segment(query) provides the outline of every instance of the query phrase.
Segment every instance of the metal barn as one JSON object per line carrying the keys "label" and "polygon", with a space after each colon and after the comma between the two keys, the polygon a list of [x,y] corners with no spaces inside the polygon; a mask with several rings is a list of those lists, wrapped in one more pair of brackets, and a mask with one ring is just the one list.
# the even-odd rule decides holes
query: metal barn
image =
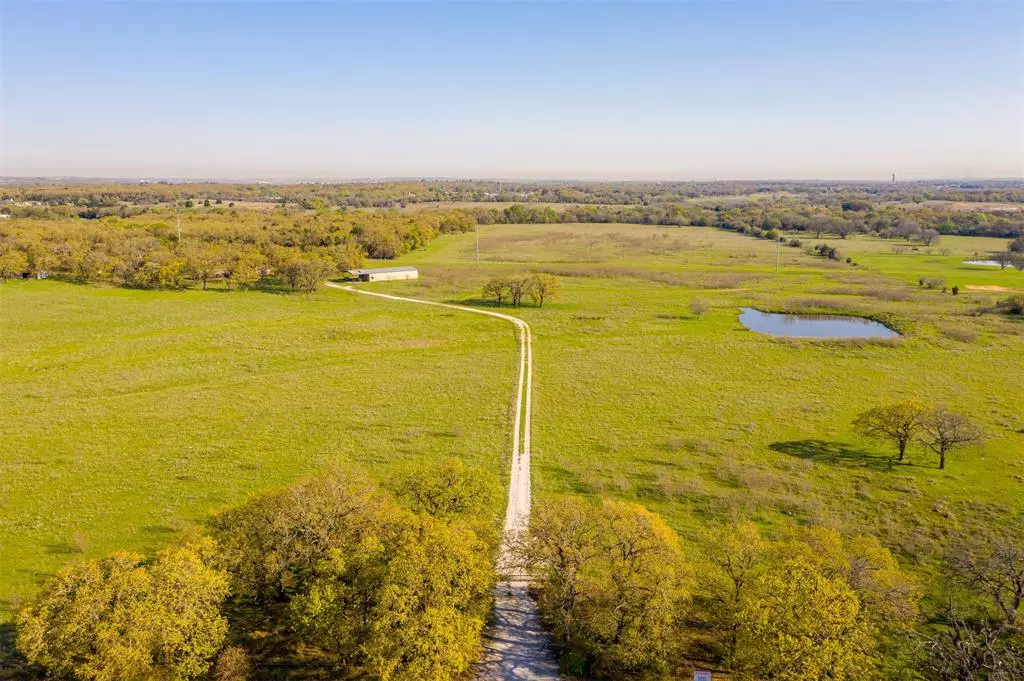
{"label": "metal barn", "polygon": [[403,280],[418,279],[418,271],[416,267],[406,266],[397,267],[358,269],[349,270],[349,273],[364,282]]}

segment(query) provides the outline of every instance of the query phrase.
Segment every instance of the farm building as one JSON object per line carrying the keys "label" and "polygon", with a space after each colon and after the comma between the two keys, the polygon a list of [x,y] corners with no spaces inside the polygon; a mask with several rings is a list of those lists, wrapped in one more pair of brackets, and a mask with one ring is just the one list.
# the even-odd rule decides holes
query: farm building
{"label": "farm building", "polygon": [[361,281],[367,282],[418,279],[418,272],[417,268],[409,266],[403,266],[401,267],[375,268],[365,269],[352,269],[347,272],[356,277]]}

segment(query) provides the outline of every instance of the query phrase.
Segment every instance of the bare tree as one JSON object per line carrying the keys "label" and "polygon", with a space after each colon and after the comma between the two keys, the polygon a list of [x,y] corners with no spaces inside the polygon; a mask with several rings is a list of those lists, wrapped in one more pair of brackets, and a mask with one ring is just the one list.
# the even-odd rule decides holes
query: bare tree
{"label": "bare tree", "polygon": [[993,253],[992,258],[995,262],[999,264],[1001,270],[1005,269],[1008,266],[1013,265],[1016,259],[1015,254],[1007,250],[999,252]]}
{"label": "bare tree", "polygon": [[1024,545],[1019,537],[1003,536],[995,537],[983,535],[962,538],[951,550],[945,564],[945,575],[947,579],[947,604],[944,616],[946,626],[927,638],[925,669],[942,681],[1015,681],[1024,677],[1024,647],[1021,640],[1022,629],[1020,616],[1024,599]]}
{"label": "bare tree", "polygon": [[943,407],[939,407],[923,417],[921,424],[921,434],[919,438],[924,446],[939,456],[939,469],[944,469],[948,453],[955,449],[982,441],[982,431],[961,414],[951,411]]}
{"label": "bare tree", "polygon": [[709,305],[705,300],[698,298],[693,300],[692,300],[689,306],[691,313],[699,319],[705,313],[709,310]]}

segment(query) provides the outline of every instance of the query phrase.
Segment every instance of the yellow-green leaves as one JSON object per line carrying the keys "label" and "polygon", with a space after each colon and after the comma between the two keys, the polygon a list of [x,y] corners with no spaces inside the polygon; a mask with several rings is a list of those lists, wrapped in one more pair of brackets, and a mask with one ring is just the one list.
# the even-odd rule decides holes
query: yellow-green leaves
{"label": "yellow-green leaves", "polygon": [[525,560],[540,574],[539,606],[544,617],[568,651],[580,658],[594,672],[614,675],[629,670],[653,669],[664,665],[677,639],[676,628],[681,609],[690,594],[689,570],[682,557],[678,538],[660,517],[636,505],[607,500],[597,507],[574,498],[544,506],[535,516],[523,549]]}
{"label": "yellow-green leaves", "polygon": [[206,673],[227,632],[227,623],[218,610],[227,593],[227,576],[207,565],[213,546],[207,539],[195,545],[173,548],[162,552],[151,565],[144,564],[139,555],[118,552],[106,558],[69,567],[47,582],[38,598],[17,614],[18,646],[30,661],[44,666],[57,675],[97,681],[150,678],[157,675],[170,679],[192,679]]}

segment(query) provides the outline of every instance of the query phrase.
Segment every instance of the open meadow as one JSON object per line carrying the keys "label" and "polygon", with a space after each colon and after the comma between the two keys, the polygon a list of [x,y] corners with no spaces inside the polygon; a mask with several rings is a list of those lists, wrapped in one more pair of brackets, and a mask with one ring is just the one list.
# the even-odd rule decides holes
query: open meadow
{"label": "open meadow", "polygon": [[[940,541],[952,531],[1021,523],[1024,510],[1024,323],[990,311],[1006,293],[983,288],[1024,289],[1024,272],[964,265],[962,261],[1006,245],[1001,239],[944,236],[936,247],[894,254],[893,241],[865,237],[824,239],[858,264],[834,262],[783,246],[779,276],[775,274],[776,244],[718,230],[627,225],[535,225],[481,228],[481,270],[474,269],[474,235],[446,236],[405,260],[421,267],[425,276],[419,281],[385,286],[388,290],[438,299],[474,302],[485,279],[495,272],[548,271],[561,276],[565,288],[560,301],[517,311],[535,329],[536,400],[534,449],[536,485],[540,496],[569,492],[636,500],[664,514],[689,540],[697,540],[710,523],[741,517],[772,527],[815,522],[847,531],[873,531],[919,570],[927,571]],[[985,429],[984,446],[964,451],[941,472],[934,456],[916,449],[898,466],[885,446],[858,438],[849,424],[859,411],[903,399],[916,399],[961,411]],[[745,330],[737,319],[740,306],[878,316],[892,323],[904,337],[882,342],[776,339]],[[921,276],[960,286],[959,296],[917,285]],[[710,312],[697,320],[688,309],[695,297],[707,301]]]}
{"label": "open meadow", "polygon": [[0,411],[0,621],[9,620],[11,607],[63,564],[120,550],[150,551],[162,547],[215,510],[237,504],[256,491],[281,488],[306,475],[338,464],[357,467],[382,479],[418,461],[456,456],[504,476],[514,371],[515,335],[504,323],[427,309],[396,309],[332,289],[309,295],[200,291],[152,292],[31,280],[0,285],[0,312],[3,318],[0,366],[5,395]]}
{"label": "open meadow", "polygon": [[[772,536],[810,524],[878,536],[928,587],[924,613],[935,613],[939,602],[938,561],[952,534],[1024,523],[1024,401],[1022,397],[1024,323],[995,309],[1008,292],[1024,290],[1024,272],[965,265],[963,261],[1005,247],[1005,239],[945,236],[929,247],[867,236],[821,239],[843,253],[839,261],[812,255],[813,238],[796,248],[715,228],[606,224],[480,225],[478,267],[475,233],[447,234],[391,263],[419,266],[420,280],[362,285],[369,290],[491,308],[481,291],[492,276],[544,272],[558,276],[562,294],[540,307],[503,308],[529,321],[534,333],[533,477],[536,506],[541,509],[565,493],[636,502],[661,514],[682,537],[684,552],[697,559],[710,531],[724,523],[750,519]],[[507,324],[441,309],[405,305],[331,289],[310,294],[228,290],[147,291],[48,281],[11,281],[0,286],[4,330],[0,361],[6,397],[0,408],[0,619],[62,565],[122,549],[153,551],[257,491],[282,488],[306,474],[335,466],[356,467],[383,481],[414,464],[456,456],[506,479],[516,341]],[[866,408],[911,398],[961,411],[985,431],[984,444],[952,453],[946,470],[938,470],[936,457],[915,447],[900,464],[888,447],[855,436],[850,420]],[[736,318],[742,306],[777,311],[843,313],[882,320],[902,335],[887,341],[819,341],[772,338],[746,330]],[[699,298],[708,310],[697,319],[690,305]]]}

